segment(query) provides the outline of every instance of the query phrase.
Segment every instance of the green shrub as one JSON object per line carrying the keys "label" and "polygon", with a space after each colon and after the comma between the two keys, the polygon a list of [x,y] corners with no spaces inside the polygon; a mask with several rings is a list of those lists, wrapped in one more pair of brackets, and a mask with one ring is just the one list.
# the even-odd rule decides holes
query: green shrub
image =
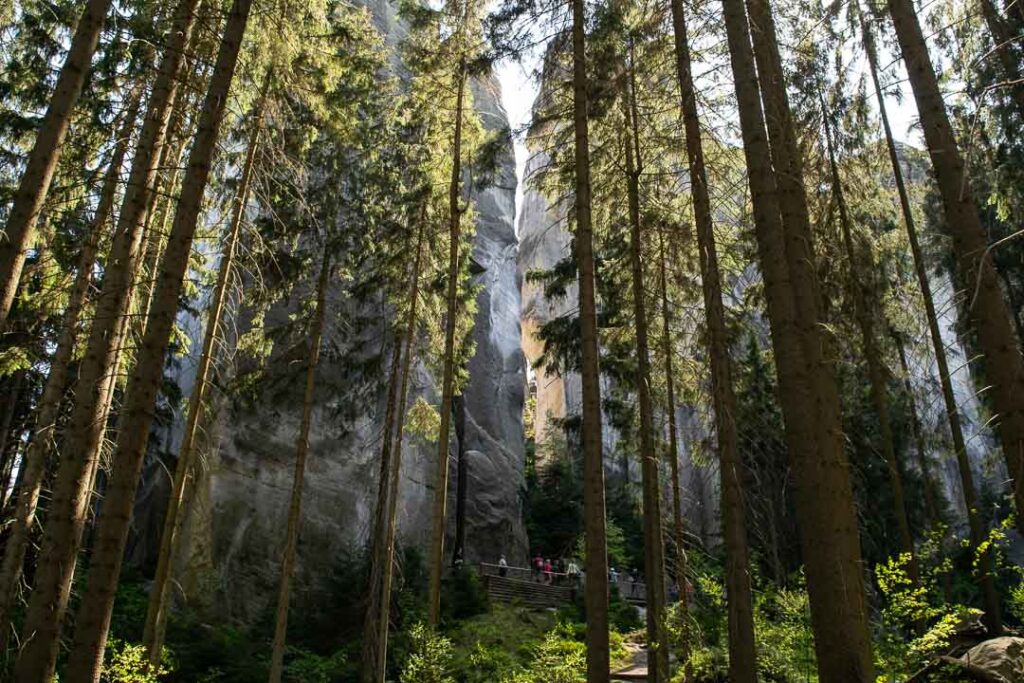
{"label": "green shrub", "polygon": [[[935,591],[929,590],[936,578],[934,573],[926,571],[919,585],[915,585],[908,575],[909,554],[902,554],[876,566],[876,578],[881,592],[885,598],[876,650],[880,680],[903,677],[919,669],[933,657],[947,649],[953,635],[959,626],[978,619],[982,612],[964,605],[939,603],[931,597]],[[929,625],[923,634],[917,635],[921,624]]]}
{"label": "green shrub", "polygon": [[586,645],[577,639],[574,626],[561,624],[547,634],[535,648],[532,661],[525,669],[505,675],[499,680],[503,683],[586,683]]}
{"label": "green shrub", "polygon": [[463,620],[488,612],[489,598],[476,571],[463,567],[455,571],[450,578],[446,579],[443,587],[442,604],[444,611],[444,622],[449,623]]}
{"label": "green shrub", "polygon": [[116,639],[111,639],[107,644],[105,655],[104,668],[100,679],[105,683],[156,683],[169,673],[169,663],[165,652],[160,665],[154,669],[148,660],[146,649],[143,645],[130,643]]}
{"label": "green shrub", "polygon": [[462,622],[445,634],[452,640],[454,656],[452,675],[461,683],[493,683],[509,673],[525,667],[532,660],[536,646],[543,638],[545,634],[556,626],[559,620],[550,612],[545,611],[537,612],[495,602],[490,611]]}
{"label": "green shrub", "polygon": [[452,646],[449,640],[431,631],[422,624],[415,624],[409,633],[412,646],[412,651],[405,663],[400,676],[400,683],[455,683],[450,674],[452,663]]}
{"label": "green shrub", "polygon": [[341,679],[344,674],[348,672],[349,668],[346,656],[343,652],[339,652],[330,657],[324,657],[303,649],[295,648],[289,648],[287,654],[289,661],[285,668],[284,675],[285,680],[297,683],[333,683]]}
{"label": "green shrub", "polygon": [[637,608],[619,595],[617,588],[613,587],[610,593],[609,612],[609,621],[612,628],[620,632],[630,632],[643,627],[643,621]]}

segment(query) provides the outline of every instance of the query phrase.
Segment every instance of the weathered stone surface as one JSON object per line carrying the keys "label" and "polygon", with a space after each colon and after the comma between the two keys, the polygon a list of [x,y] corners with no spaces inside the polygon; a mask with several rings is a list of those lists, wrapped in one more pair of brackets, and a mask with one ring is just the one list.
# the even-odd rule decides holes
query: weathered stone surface
{"label": "weathered stone surface", "polygon": [[[533,151],[526,164],[524,195],[519,218],[519,271],[522,278],[522,347],[531,365],[542,355],[543,346],[536,334],[545,323],[565,315],[574,314],[578,304],[578,288],[574,285],[568,287],[565,298],[552,299],[545,296],[542,286],[528,281],[529,272],[550,269],[570,254],[572,244],[565,213],[566,201],[557,205],[529,182],[550,161],[539,142],[532,146]],[[708,437],[704,425],[710,422],[690,406],[679,406],[677,411],[683,512],[688,532],[698,536],[703,544],[715,545],[718,541],[718,465],[700,466],[692,456],[691,444]],[[564,375],[547,372],[545,368],[535,368],[530,376],[530,390],[536,398],[535,424],[537,439],[543,439],[552,419],[580,414],[582,386],[577,372]],[[603,447],[608,477],[639,481],[639,463],[631,462],[628,473],[616,453],[619,443],[619,433],[605,421],[603,427]],[[670,509],[671,494],[667,484],[663,496],[663,509],[667,514]],[[605,377],[602,381],[602,396],[608,395],[612,390],[611,381]]]}
{"label": "weathered stone surface", "polygon": [[1001,637],[986,641],[974,647],[960,658],[964,662],[1000,676],[1008,683],[1024,683],[1024,638],[1014,637]]}
{"label": "weathered stone surface", "polygon": [[[209,429],[212,446],[205,452],[201,478],[190,507],[184,547],[191,549],[178,573],[189,600],[200,602],[229,618],[251,623],[271,609],[276,596],[304,384],[304,350],[300,346],[275,358],[255,400],[223,404]],[[523,411],[526,379],[519,325],[520,297],[517,264],[518,241],[514,229],[516,178],[511,138],[500,153],[497,174],[489,187],[472,191],[477,226],[472,258],[483,270],[475,276],[480,286],[474,336],[476,353],[469,363],[470,381],[464,392],[467,470],[466,561],[495,561],[504,552],[511,563],[526,561],[526,539],[521,506],[524,483]],[[380,444],[388,377],[386,314],[357,337],[340,320],[353,313],[338,292],[331,292],[324,353],[317,374],[315,406],[306,472],[295,601],[307,605],[328,585],[340,559],[367,541],[378,488]],[[405,445],[399,507],[399,542],[425,547],[429,540],[437,447],[409,437]],[[137,507],[132,559],[138,564],[152,561],[168,480],[162,466],[153,466]],[[509,129],[496,79],[482,76],[472,84],[475,106],[486,129],[500,132]],[[438,404],[438,380],[422,364],[415,369],[410,401],[418,395]],[[448,512],[449,550],[455,534],[456,461],[451,457]],[[400,31],[391,4],[380,2],[370,8],[380,26]],[[381,363],[356,375],[350,362],[353,357]],[[173,429],[160,447],[176,453]],[[187,392],[190,372],[181,373]]]}

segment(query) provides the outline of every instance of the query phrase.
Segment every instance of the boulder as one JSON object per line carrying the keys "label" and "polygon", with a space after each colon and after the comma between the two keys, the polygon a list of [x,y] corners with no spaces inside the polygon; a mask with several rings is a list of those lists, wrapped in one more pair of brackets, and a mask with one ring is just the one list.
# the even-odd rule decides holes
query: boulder
{"label": "boulder", "polygon": [[1007,636],[988,640],[981,643],[972,648],[960,658],[963,663],[1002,678],[1007,683],[1024,683],[1024,638]]}

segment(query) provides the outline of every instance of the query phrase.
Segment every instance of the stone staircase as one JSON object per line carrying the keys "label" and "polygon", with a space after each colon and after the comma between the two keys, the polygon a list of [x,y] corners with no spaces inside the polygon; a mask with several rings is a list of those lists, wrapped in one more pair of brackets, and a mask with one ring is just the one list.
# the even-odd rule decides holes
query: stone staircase
{"label": "stone staircase", "polygon": [[486,591],[492,601],[518,604],[531,609],[542,609],[557,608],[565,604],[572,602],[575,596],[575,589],[570,587],[550,585],[524,580],[485,574],[481,577]]}

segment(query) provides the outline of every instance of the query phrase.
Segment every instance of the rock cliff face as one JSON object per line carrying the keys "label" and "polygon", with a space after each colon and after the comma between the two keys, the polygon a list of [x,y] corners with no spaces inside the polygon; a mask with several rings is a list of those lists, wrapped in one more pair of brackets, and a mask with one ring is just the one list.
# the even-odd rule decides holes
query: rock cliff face
{"label": "rock cliff face", "polygon": [[[571,244],[565,212],[569,202],[554,203],[529,183],[550,160],[543,150],[544,135],[536,135],[526,167],[524,194],[518,225],[520,243],[519,268],[522,279],[522,309],[523,349],[531,366],[544,350],[535,333],[546,323],[576,310],[578,293],[575,286],[569,288],[565,299],[551,300],[544,296],[543,286],[528,282],[527,275],[534,270],[547,270],[569,255]],[[932,284],[940,310],[940,325],[949,356],[955,395],[961,411],[969,456],[977,484],[995,492],[1004,491],[1007,473],[991,430],[985,426],[985,411],[980,403],[964,348],[957,333],[957,310],[952,298],[954,288],[947,274],[933,275]],[[708,426],[713,424],[712,416],[700,416],[692,406],[680,406],[677,415],[683,507],[687,528],[706,544],[715,545],[719,539],[719,473],[715,460],[699,465],[691,456],[690,444],[703,441],[714,442]],[[557,376],[539,368],[530,371],[529,389],[535,400],[535,423],[538,439],[542,439],[553,418],[580,414],[581,387],[578,375]],[[925,337],[911,356],[911,380],[919,395],[918,406],[929,432],[948,440],[948,429],[937,381],[937,369]],[[932,451],[932,473],[956,517],[957,533],[966,534],[966,515],[957,464],[948,449],[940,443]],[[623,476],[623,466],[611,458],[619,437],[606,421],[603,437],[606,471],[610,477]],[[921,162],[921,152],[905,151],[905,172],[913,183],[929,183],[928,162]],[[737,301],[742,298],[742,289],[760,278],[753,263],[747,276],[735,283]],[[670,493],[663,494],[663,509],[669,509]],[[764,345],[768,344],[767,320],[763,322]],[[609,388],[607,379],[602,384],[603,397]],[[638,474],[630,472],[631,479],[637,480]]]}
{"label": "rock cliff face", "polygon": [[[257,401],[222,406],[209,432],[210,442],[190,510],[185,547],[192,549],[178,570],[187,595],[230,618],[251,623],[272,607],[276,596],[304,383],[295,358],[283,357],[274,361]],[[512,561],[525,561],[527,552],[521,502],[524,485],[523,409],[526,381],[519,323],[520,297],[517,267],[518,244],[514,226],[516,179],[511,141],[501,153],[498,172],[490,188],[475,191],[476,238],[472,249],[480,288],[474,336],[477,352],[469,363],[470,380],[463,397],[464,423],[461,448],[453,444],[450,464],[449,547],[454,536],[457,481],[455,453],[465,453],[466,561],[496,561],[502,552]],[[338,562],[367,541],[378,489],[380,444],[388,370],[386,363],[360,379],[329,350],[322,358],[317,375],[316,400],[306,473],[295,604],[308,605],[328,586]],[[399,511],[399,542],[424,547],[429,540],[436,446],[407,438],[402,472]],[[137,506],[133,560],[143,562],[152,560],[157,526],[166,496],[166,475],[155,466]],[[352,332],[336,323],[325,332],[326,347],[339,346],[350,354],[366,348],[366,358],[389,356],[380,323],[351,340]],[[496,79],[482,76],[473,83],[474,102],[485,128],[502,131],[509,129]],[[437,405],[440,381],[422,364],[415,369],[410,400],[420,395]],[[402,28],[390,3],[381,0],[368,7],[392,44]],[[172,428],[161,447],[174,452],[177,438]],[[328,304],[336,311],[348,306],[336,291]],[[187,368],[178,376],[187,393],[191,373]]]}
{"label": "rock cliff face", "polygon": [[[570,254],[571,244],[563,202],[556,205],[530,184],[530,179],[550,161],[540,145],[536,143],[527,162],[524,180],[524,195],[518,223],[520,243],[519,269],[522,280],[522,347],[531,365],[543,353],[543,346],[535,335],[545,323],[575,311],[579,294],[575,285],[569,288],[564,299],[553,300],[545,297],[542,286],[528,282],[527,275],[533,270],[548,270]],[[679,406],[677,418],[679,435],[682,506],[687,528],[705,543],[715,544],[718,531],[718,466],[701,467],[692,459],[689,445],[692,438],[706,438],[704,423],[690,406]],[[563,376],[538,368],[531,371],[529,387],[535,401],[534,425],[538,439],[543,439],[553,419],[580,414],[582,384],[576,372]],[[618,432],[605,421],[603,431],[604,454],[608,476],[621,478],[628,475],[632,481],[639,481],[638,465],[631,465],[629,474],[625,472],[622,463],[614,456],[619,439]],[[667,487],[663,494],[663,509],[668,513],[671,497]],[[607,395],[611,388],[606,377],[602,382],[602,395]]]}

